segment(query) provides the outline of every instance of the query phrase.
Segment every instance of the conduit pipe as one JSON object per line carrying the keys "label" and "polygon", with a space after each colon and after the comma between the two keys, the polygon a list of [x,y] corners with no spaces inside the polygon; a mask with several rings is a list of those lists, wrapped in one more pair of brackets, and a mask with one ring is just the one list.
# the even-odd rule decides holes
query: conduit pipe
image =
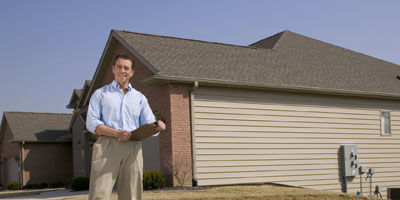
{"label": "conduit pipe", "polygon": [[194,81],[193,85],[190,89],[189,91],[190,95],[190,113],[191,127],[191,131],[192,153],[192,185],[193,187],[197,187],[198,186],[197,179],[196,159],[196,152],[195,143],[196,145],[195,138],[195,129],[194,110],[194,93],[196,89],[197,91],[198,85],[198,81]]}

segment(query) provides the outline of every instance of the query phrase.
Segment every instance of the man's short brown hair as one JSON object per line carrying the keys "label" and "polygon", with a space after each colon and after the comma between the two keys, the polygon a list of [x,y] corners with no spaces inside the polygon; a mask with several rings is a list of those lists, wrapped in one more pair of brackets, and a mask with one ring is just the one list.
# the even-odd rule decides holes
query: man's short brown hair
{"label": "man's short brown hair", "polygon": [[128,60],[131,61],[132,65],[131,68],[134,69],[134,61],[132,57],[126,54],[117,54],[114,59],[114,65],[113,63],[114,67],[116,65],[116,61],[121,58],[122,59]]}

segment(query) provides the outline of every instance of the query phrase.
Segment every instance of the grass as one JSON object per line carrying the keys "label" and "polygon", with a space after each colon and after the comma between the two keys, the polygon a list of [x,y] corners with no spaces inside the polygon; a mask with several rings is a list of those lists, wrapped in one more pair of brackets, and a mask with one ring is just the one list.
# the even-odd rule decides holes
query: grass
{"label": "grass", "polygon": [[[160,190],[144,191],[143,198],[145,200],[177,200],[181,199],[190,200],[206,200],[213,199],[224,200],[256,200],[356,200],[369,199],[365,197],[359,197],[352,195],[334,192],[314,190],[309,189],[289,187],[266,185],[253,185],[251,186],[234,186],[212,187],[202,190]],[[87,196],[84,197],[64,198],[64,200],[86,200]],[[113,193],[110,199],[113,200],[118,200],[117,194]]]}

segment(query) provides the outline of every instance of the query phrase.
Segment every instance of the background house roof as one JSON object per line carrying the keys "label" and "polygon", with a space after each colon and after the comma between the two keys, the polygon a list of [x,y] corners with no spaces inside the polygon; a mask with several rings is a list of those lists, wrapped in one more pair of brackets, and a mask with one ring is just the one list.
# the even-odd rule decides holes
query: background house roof
{"label": "background house roof", "polygon": [[14,136],[13,141],[40,142],[56,142],[59,138],[67,133],[67,129],[72,115],[70,114],[43,113],[21,112],[4,112],[3,116],[6,120]]}
{"label": "background house roof", "polygon": [[356,52],[323,42],[288,31],[282,32],[248,46],[242,46],[185,39],[121,31],[112,31],[120,37],[135,51],[140,55],[157,70],[155,77],[170,77],[174,79],[220,81],[230,83],[263,86],[272,86],[276,88],[299,88],[323,91],[344,91],[345,93],[372,94],[387,96],[400,96],[400,81],[395,77],[400,74],[400,66]]}
{"label": "background house roof", "polygon": [[86,80],[82,89],[74,89],[73,96],[72,94],[69,104],[65,106],[70,109],[74,109],[74,111],[68,126],[67,129],[69,135],[66,135],[61,138],[62,139],[72,139],[72,133],[71,135],[73,123],[75,119],[80,112],[81,112],[81,108],[84,103],[84,99],[87,97],[92,81],[90,80]]}
{"label": "background house roof", "polygon": [[68,105],[65,106],[70,109],[71,109],[75,108],[79,100],[79,98],[82,92],[82,89],[74,89]]}

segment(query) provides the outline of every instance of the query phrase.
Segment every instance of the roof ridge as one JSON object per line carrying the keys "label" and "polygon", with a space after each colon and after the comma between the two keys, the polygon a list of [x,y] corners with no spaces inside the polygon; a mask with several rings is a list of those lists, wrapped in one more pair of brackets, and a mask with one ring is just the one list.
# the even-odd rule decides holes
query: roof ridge
{"label": "roof ridge", "polygon": [[165,38],[174,39],[190,41],[197,42],[213,44],[229,46],[239,47],[246,48],[254,49],[258,49],[257,47],[247,46],[231,44],[218,42],[213,42],[201,40],[192,39],[176,37],[172,36],[168,36],[153,34],[143,33],[128,31],[124,30],[120,30],[112,29],[112,31],[122,32],[129,33],[137,34],[142,35],[149,36],[153,36]]}
{"label": "roof ridge", "polygon": [[[288,32],[287,28],[286,30],[282,31],[268,37],[255,42],[249,45],[249,46],[253,46],[258,48],[261,49],[275,49],[275,47],[277,44],[281,39],[286,32]],[[276,36],[277,37],[278,37],[273,43],[272,47],[270,48],[260,47],[254,46],[256,45],[264,42],[268,40],[274,40]]]}
{"label": "roof ridge", "polygon": [[275,50],[279,44],[280,42],[281,40],[282,42],[282,38],[287,37],[285,36],[289,33],[292,33],[288,30],[286,29],[280,33],[283,33],[281,35],[277,40],[274,45],[272,49],[274,49]]}
{"label": "roof ridge", "polygon": [[323,43],[330,46],[342,49],[346,51],[350,51],[350,52],[365,56],[369,57],[370,58],[375,59],[399,66],[400,66],[400,65],[395,63],[384,60],[383,59],[374,57],[375,56],[368,55],[364,53],[359,52],[355,50],[351,50],[351,49],[340,46],[327,42],[320,40],[321,39],[312,38],[308,36],[304,35],[294,32],[287,30],[286,29],[286,33],[288,33],[296,35],[315,41]]}
{"label": "roof ridge", "polygon": [[41,112],[32,112],[16,111],[3,111],[3,115],[6,113],[17,113],[32,114],[44,114],[59,115],[72,115],[72,112],[71,114],[69,113],[57,113]]}

